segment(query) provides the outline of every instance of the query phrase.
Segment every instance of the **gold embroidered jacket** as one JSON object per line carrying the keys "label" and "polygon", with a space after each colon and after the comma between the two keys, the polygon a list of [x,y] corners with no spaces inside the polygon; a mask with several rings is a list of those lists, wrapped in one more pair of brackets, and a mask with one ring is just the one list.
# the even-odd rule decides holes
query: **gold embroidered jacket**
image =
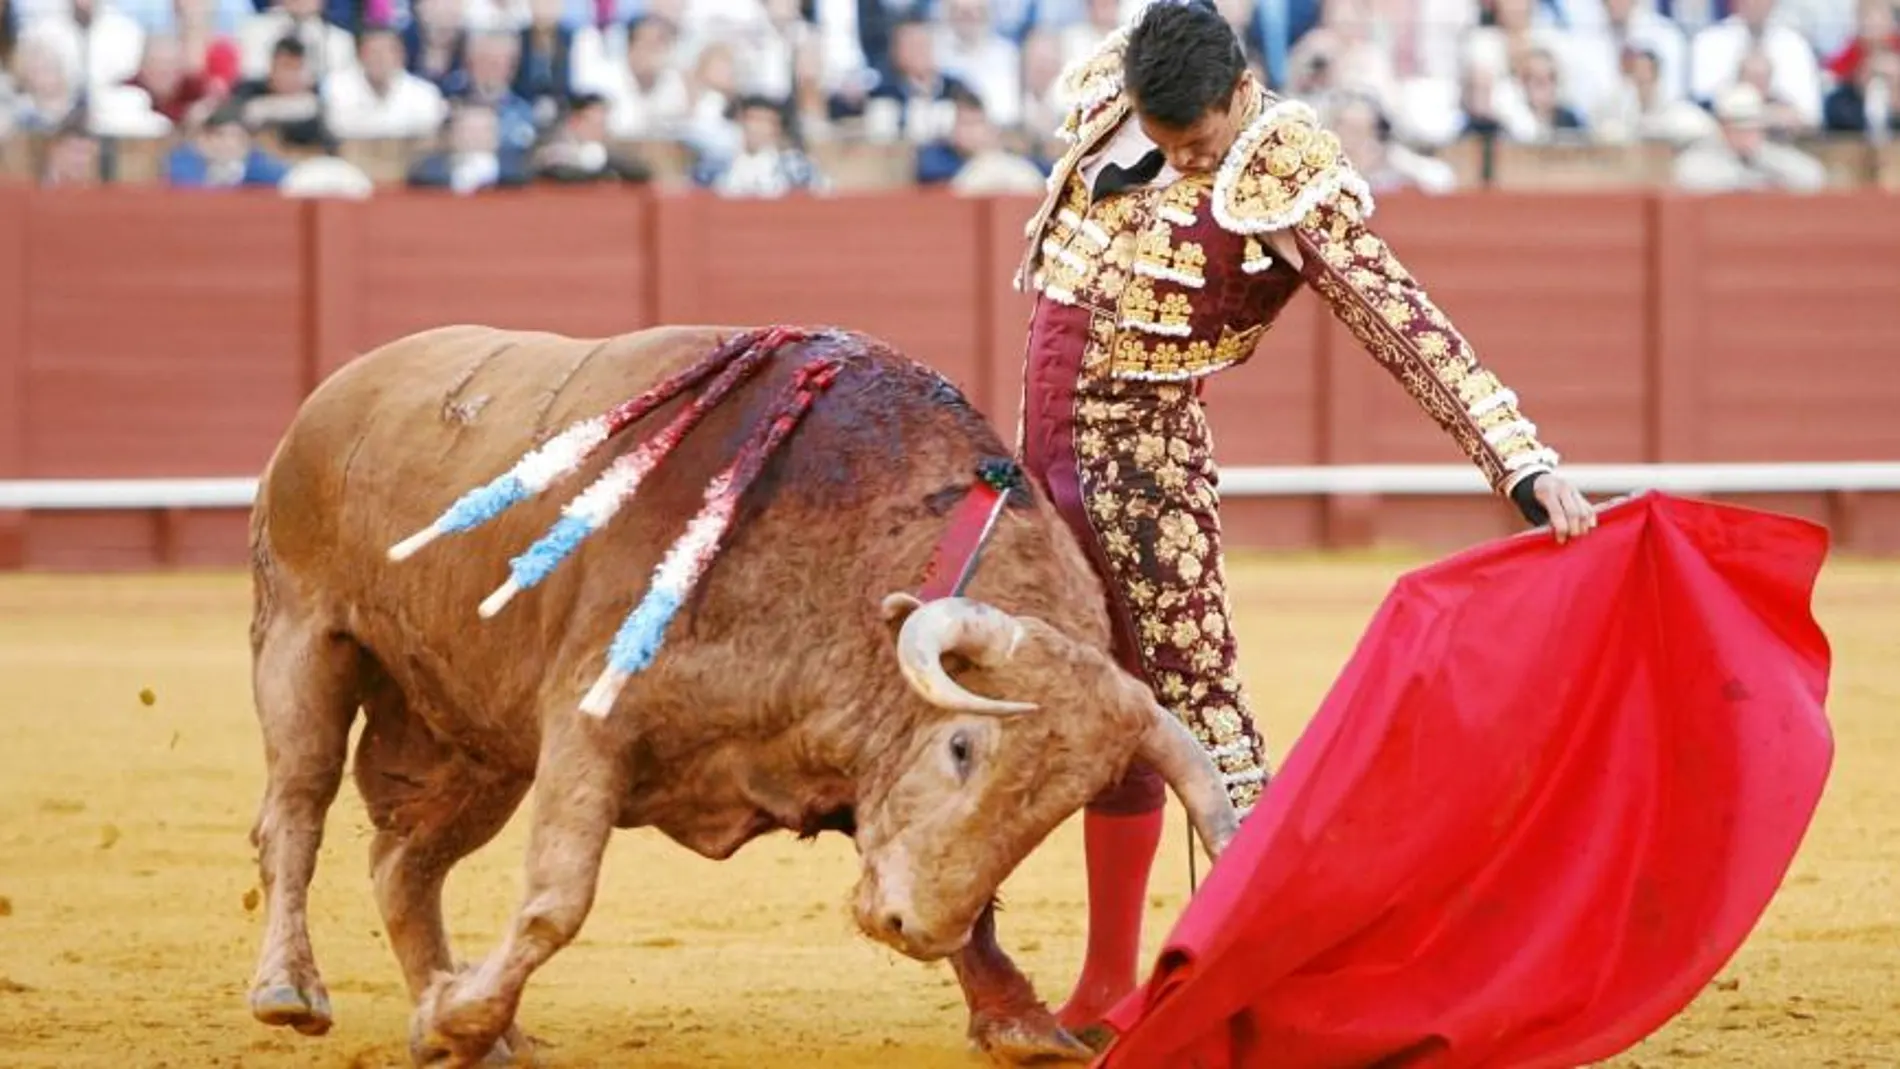
{"label": "gold embroidered jacket", "polygon": [[[1494,490],[1504,493],[1533,472],[1552,470],[1558,460],[1518,409],[1515,395],[1478,361],[1472,348],[1366,223],[1373,210],[1371,193],[1345,157],[1337,138],[1305,103],[1274,97],[1249,76],[1243,83],[1243,129],[1216,172],[1093,199],[1079,165],[1132,114],[1120,81],[1125,30],[1118,30],[1091,56],[1063,75],[1061,87],[1070,103],[1061,135],[1071,145],[1050,176],[1048,194],[1027,227],[1028,248],[1014,281],[1052,300],[1090,309],[1099,327],[1114,331],[1106,356],[1084,371],[1135,380],[1188,380],[1244,362],[1302,283],[1306,283],[1481,470]],[[1304,260],[1298,270],[1274,257],[1266,235],[1289,231]]]}

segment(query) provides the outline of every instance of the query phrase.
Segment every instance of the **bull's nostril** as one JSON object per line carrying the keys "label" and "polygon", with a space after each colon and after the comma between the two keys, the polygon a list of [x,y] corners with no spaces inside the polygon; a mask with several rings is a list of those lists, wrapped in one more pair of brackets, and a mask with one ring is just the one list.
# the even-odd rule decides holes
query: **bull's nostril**
{"label": "bull's nostril", "polygon": [[885,921],[885,927],[892,935],[902,935],[904,930],[904,921],[901,915],[896,913],[891,913],[886,916]]}

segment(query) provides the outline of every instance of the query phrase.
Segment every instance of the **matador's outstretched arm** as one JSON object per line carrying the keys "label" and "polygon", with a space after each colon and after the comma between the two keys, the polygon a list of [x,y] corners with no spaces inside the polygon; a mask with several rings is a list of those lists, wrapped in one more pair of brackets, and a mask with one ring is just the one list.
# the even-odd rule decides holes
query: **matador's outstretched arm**
{"label": "matador's outstretched arm", "polygon": [[1535,425],[1520,412],[1515,394],[1478,361],[1475,351],[1378,236],[1367,229],[1354,198],[1337,194],[1319,203],[1291,228],[1268,234],[1268,241],[1285,260],[1297,265],[1304,278],[1380,364],[1395,376],[1419,406],[1456,441],[1497,492],[1508,495],[1533,525],[1549,519],[1531,492],[1537,475],[1555,470],[1558,454],[1538,440]]}

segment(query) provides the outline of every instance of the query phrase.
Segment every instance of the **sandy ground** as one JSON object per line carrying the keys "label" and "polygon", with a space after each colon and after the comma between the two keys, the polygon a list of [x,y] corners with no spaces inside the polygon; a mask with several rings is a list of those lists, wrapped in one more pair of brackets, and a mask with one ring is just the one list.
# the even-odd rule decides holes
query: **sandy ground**
{"label": "sandy ground", "polygon": [[[313,895],[313,934],[339,1022],[322,1040],[271,1031],[249,1019],[244,998],[262,918],[246,907],[255,872],[246,835],[261,785],[261,755],[249,698],[244,575],[145,578],[0,577],[0,1067],[403,1066],[407,1005],[371,899],[366,869],[367,822],[348,782],[332,817]],[[579,941],[540,973],[529,990],[522,1017],[549,1065],[575,1066],[974,1067],[962,1037],[964,1014],[948,970],[909,963],[854,937],[843,905],[855,871],[848,843],[764,839],[725,864],[703,861],[646,832],[625,832],[611,846],[599,902]],[[1823,579],[1819,609],[1836,649],[1833,714],[1840,748],[1832,787],[1805,850],[1763,925],[1717,984],[1676,1020],[1614,1066],[1867,1067],[1900,1065],[1900,617],[1900,566],[1833,562]],[[1403,559],[1235,561],[1245,667],[1280,754],[1322,696]],[[1003,937],[1052,1002],[1061,999],[1081,953],[1084,906],[1078,822],[1069,823],[1008,884]],[[449,884],[450,927],[462,956],[485,953],[515,902],[524,828],[520,815],[502,838],[460,868]],[[1186,898],[1186,845],[1177,813],[1158,868],[1148,939],[1158,941]]]}

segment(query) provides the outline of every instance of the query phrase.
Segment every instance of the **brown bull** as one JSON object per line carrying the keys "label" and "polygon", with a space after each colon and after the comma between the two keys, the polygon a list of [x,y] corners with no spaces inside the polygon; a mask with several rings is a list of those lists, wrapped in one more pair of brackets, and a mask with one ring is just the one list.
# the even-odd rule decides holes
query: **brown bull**
{"label": "brown bull", "polygon": [[[641,486],[638,497],[544,581],[486,620],[475,608],[506,577],[505,564],[557,520],[562,503],[675,410],[676,401],[625,432],[566,480],[488,523],[393,564],[388,549],[559,429],[600,412],[703,357],[733,331],[663,328],[599,341],[458,325],[400,339],[342,368],[307,399],[263,475],[252,520],[254,685],[269,774],[254,837],[268,897],[268,924],[249,1000],[259,1020],[321,1035],[332,1017],[307,930],[306,900],[327,812],[340,786],[353,719],[367,714],[353,775],[377,830],[370,854],[376,899],[415,1006],[410,1043],[418,1063],[459,1065],[526,1053],[514,1016],[529,976],[576,935],[593,901],[601,857],[613,827],[652,827],[704,857],[724,858],[768,830],[850,833],[863,860],[854,913],[864,933],[920,961],[951,957],[971,1008],[971,1036],[1000,1060],[1088,1053],[1061,1030],[996,943],[989,904],[1003,879],[1055,828],[1139,757],[1161,769],[1216,855],[1235,829],[1226,795],[1194,740],[1107,656],[1109,625],[1101,588],[1066,528],[1039,493],[1016,491],[964,597],[919,603],[910,597],[979,461],[1005,452],[991,427],[941,378],[862,335],[833,335],[839,373],[742,500],[729,538],[648,668],[630,678],[603,718],[578,712],[612,637],[707,486],[781,393],[808,343],[791,343],[717,406]],[[454,974],[439,901],[450,867],[496,835],[536,783],[524,900],[499,946],[474,968]]]}

